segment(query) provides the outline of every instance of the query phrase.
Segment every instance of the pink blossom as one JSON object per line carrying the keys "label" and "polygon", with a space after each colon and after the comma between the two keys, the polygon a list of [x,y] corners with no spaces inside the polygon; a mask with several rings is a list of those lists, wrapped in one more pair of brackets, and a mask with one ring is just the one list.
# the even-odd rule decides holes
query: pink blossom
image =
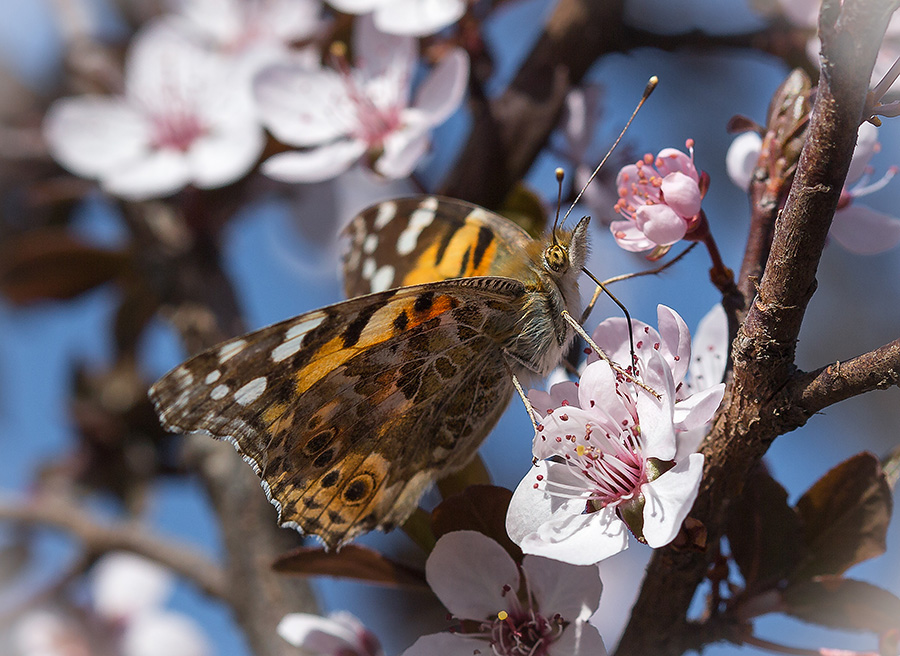
{"label": "pink blossom", "polygon": [[[580,565],[595,563],[628,548],[628,529],[640,540],[655,548],[669,543],[677,534],[696,497],[702,473],[703,456],[695,453],[678,454],[679,433],[705,425],[716,411],[724,393],[724,384],[716,383],[692,393],[684,381],[691,361],[690,335],[683,321],[673,310],[659,306],[659,332],[641,322],[634,322],[636,363],[632,370],[655,394],[617,374],[604,360],[594,360],[586,367],[579,383],[556,384],[549,394],[532,392],[529,397],[540,415],[532,449],[537,463],[515,490],[507,516],[507,533],[524,551]],[[601,323],[594,335],[597,345],[619,362],[631,359],[625,320],[613,319]]]}
{"label": "pink blossom", "polygon": [[277,631],[283,639],[312,656],[383,656],[383,651],[375,635],[368,630],[355,616],[346,612],[335,612],[326,617],[304,613],[294,613],[286,615],[279,623]]}
{"label": "pink blossom", "polygon": [[700,204],[706,188],[705,177],[698,173],[693,161],[693,141],[689,139],[686,143],[689,155],[670,147],[662,150],[655,159],[649,154],[634,164],[623,167],[619,173],[616,181],[619,197],[614,209],[627,219],[614,221],[609,226],[617,242],[623,249],[635,252],[657,249],[656,257],[660,256],[700,223]]}
{"label": "pink blossom", "polygon": [[203,188],[219,187],[237,181],[253,167],[262,151],[265,139],[245,92],[232,83],[226,61],[191,42],[180,32],[158,22],[139,33],[132,41],[125,64],[125,95],[118,97],[87,95],[57,100],[49,109],[44,122],[44,135],[53,158],[74,174],[99,180],[102,188],[112,194],[135,200],[167,196],[190,184]]}
{"label": "pink blossom", "polygon": [[482,653],[500,656],[607,656],[602,638],[588,620],[598,606],[602,587],[598,568],[574,566],[535,556],[526,556],[518,566],[501,546],[483,534],[472,531],[457,531],[446,534],[439,539],[426,564],[426,575],[429,585],[455,619],[465,624],[450,632],[423,636],[404,652],[403,656],[460,656]]}
{"label": "pink blossom", "polygon": [[297,65],[280,65],[264,70],[257,79],[255,89],[260,114],[267,127],[281,142],[306,149],[277,154],[263,163],[263,172],[276,179],[289,182],[315,182],[335,177],[363,157],[374,160],[374,170],[388,178],[408,177],[429,147],[431,129],[446,120],[462,102],[468,78],[468,56],[460,49],[451,50],[419,87],[411,105],[409,99],[413,69],[416,63],[416,43],[411,37],[386,35],[377,31],[370,18],[362,18],[356,23],[354,51],[357,55],[357,67],[351,70],[343,60],[338,62],[339,71],[325,68],[313,70]]}
{"label": "pink blossom", "polygon": [[453,24],[463,16],[466,8],[466,0],[328,0],[333,7],[342,12],[353,14],[366,14],[372,11],[375,26],[382,32],[399,35],[422,37],[433,34]]}
{"label": "pink blossom", "polygon": [[[869,162],[873,155],[880,151],[876,127],[869,123],[864,123],[859,127],[857,144],[839,204],[829,232],[830,237],[849,251],[859,254],[875,254],[894,248],[900,241],[900,219],[888,215],[854,202],[858,199],[881,189],[893,178],[898,169],[894,165],[877,181],[871,183]],[[736,185],[747,190],[760,152],[762,138],[754,132],[748,132],[738,136],[732,143],[726,157],[726,165],[729,176]]]}

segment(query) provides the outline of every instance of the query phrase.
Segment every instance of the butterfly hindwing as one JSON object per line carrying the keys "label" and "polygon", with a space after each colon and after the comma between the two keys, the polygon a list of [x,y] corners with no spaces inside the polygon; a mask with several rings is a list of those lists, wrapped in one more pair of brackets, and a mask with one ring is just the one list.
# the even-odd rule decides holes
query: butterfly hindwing
{"label": "butterfly hindwing", "polygon": [[426,486],[439,474],[463,467],[500,416],[513,390],[502,344],[514,333],[526,290],[521,283],[507,278],[483,277],[425,284],[355,298],[270,326],[202,353],[170,372],[150,390],[165,427],[182,431],[204,431],[231,441],[257,471],[283,522],[320,536],[332,548],[373,527],[389,528],[406,519]]}
{"label": "butterfly hindwing", "polygon": [[521,263],[522,252],[533,240],[526,232],[507,219],[470,203],[444,197],[428,196],[395,199],[377,204],[358,214],[346,229],[351,237],[350,248],[344,262],[345,292],[351,297],[392,288],[448,279],[475,276],[508,275],[516,263]]}

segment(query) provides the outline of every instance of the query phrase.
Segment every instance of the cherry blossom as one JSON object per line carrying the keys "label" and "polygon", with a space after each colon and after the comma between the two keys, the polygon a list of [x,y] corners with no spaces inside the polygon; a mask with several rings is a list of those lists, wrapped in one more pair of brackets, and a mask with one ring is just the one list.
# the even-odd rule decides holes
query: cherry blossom
{"label": "cherry blossom", "polygon": [[374,170],[388,178],[408,177],[429,147],[431,129],[446,120],[462,102],[468,78],[468,56],[459,48],[452,49],[419,87],[413,102],[409,103],[411,81],[416,60],[416,46],[413,38],[383,34],[377,31],[369,17],[356,22],[354,51],[357,55],[357,67],[353,70],[338,56],[337,70],[325,68],[313,70],[297,65],[280,65],[266,69],[257,78],[255,91],[261,117],[274,136],[285,143],[306,149],[274,155],[263,164],[263,172],[276,179],[289,182],[313,182],[333,178],[364,157],[374,162]]}
{"label": "cherry blossom", "polygon": [[307,653],[316,656],[380,656],[384,653],[376,637],[352,614],[345,612],[335,612],[326,617],[303,613],[293,613],[285,616],[276,629],[283,639]]}
{"label": "cherry blossom", "polygon": [[[888,215],[854,202],[858,199],[881,189],[893,178],[898,169],[894,165],[877,181],[871,183],[869,162],[874,154],[880,151],[876,127],[868,122],[859,126],[857,143],[845,184],[829,233],[830,237],[849,251],[859,254],[875,254],[894,248],[900,241],[900,219]],[[740,135],[732,142],[726,157],[726,165],[729,176],[735,184],[745,190],[749,189],[752,174],[759,155],[762,141],[759,135],[754,132],[747,132]]]}
{"label": "cherry blossom", "polygon": [[245,175],[259,159],[265,139],[245,92],[231,81],[225,60],[189,41],[180,32],[158,22],[134,36],[125,65],[125,95],[118,97],[87,95],[57,100],[49,109],[44,122],[44,135],[53,158],[74,174],[99,180],[102,188],[112,194],[135,200],[167,196],[190,184],[203,188],[219,187],[233,182]]}
{"label": "cherry blossom", "polygon": [[[717,383],[693,392],[684,382],[691,360],[690,334],[682,319],[671,308],[658,307],[659,331],[638,321],[633,322],[636,363],[632,370],[650,390],[634,384],[613,370],[605,360],[592,360],[577,383],[556,384],[549,393],[531,393],[529,397],[539,415],[532,451],[538,462],[515,490],[507,516],[507,532],[523,551],[579,565],[595,563],[628,548],[628,529],[641,541],[655,548],[673,541],[697,494],[704,460],[698,453],[678,454],[678,433],[703,426],[716,411],[724,393],[724,384]],[[594,334],[596,344],[619,362],[631,359],[627,326],[622,318],[603,321]]]}
{"label": "cherry blossom", "polygon": [[480,653],[505,656],[603,656],[607,653],[600,635],[588,620],[598,606],[602,589],[598,568],[574,566],[535,556],[526,556],[518,566],[499,544],[480,533],[472,531],[457,531],[446,534],[439,539],[426,564],[426,575],[429,585],[451,614],[462,625],[449,632],[422,636],[402,656],[467,656]]}
{"label": "cherry blossom", "polygon": [[392,34],[421,37],[435,33],[453,24],[461,18],[465,12],[466,6],[465,0],[328,0],[332,6],[342,12],[354,14],[364,14],[372,12],[375,25],[380,31]]}
{"label": "cherry blossom", "polygon": [[701,201],[706,191],[707,177],[696,169],[693,160],[693,140],[687,140],[688,154],[669,147],[663,150],[655,158],[648,154],[641,160],[620,170],[616,182],[619,198],[614,208],[627,219],[611,222],[610,229],[619,246],[628,251],[639,252],[655,249],[654,259],[659,257],[701,223]]}

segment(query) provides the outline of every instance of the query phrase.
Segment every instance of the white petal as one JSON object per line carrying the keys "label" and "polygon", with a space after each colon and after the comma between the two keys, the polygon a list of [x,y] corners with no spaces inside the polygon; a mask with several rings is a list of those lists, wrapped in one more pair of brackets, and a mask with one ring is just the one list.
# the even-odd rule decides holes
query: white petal
{"label": "white petal", "polygon": [[355,111],[347,92],[346,83],[337,73],[324,69],[311,70],[300,65],[283,64],[270,67],[261,72],[254,81],[254,93],[261,120],[277,139],[289,145],[302,146],[318,145],[348,134],[356,124]]}
{"label": "white petal", "polygon": [[356,140],[345,140],[300,152],[296,151],[281,153],[271,157],[263,163],[261,169],[264,174],[274,179],[285,182],[317,182],[333,178],[345,171],[365,153],[365,144]]}
{"label": "white petal", "polygon": [[628,220],[617,220],[610,223],[610,229],[618,245],[625,250],[632,252],[642,252],[653,248],[657,245],[646,237],[642,231],[637,226],[634,221]]}
{"label": "white petal", "polygon": [[880,253],[895,247],[900,241],[900,220],[862,205],[854,203],[836,213],[828,234],[842,246],[851,252],[864,255]]}
{"label": "white petal", "polygon": [[664,461],[673,460],[676,450],[676,438],[673,420],[674,414],[674,387],[670,371],[661,355],[655,351],[650,351],[643,374],[643,381],[651,387],[661,398],[658,398],[642,389],[638,389],[636,404],[644,446],[643,455],[647,458],[657,458]]}
{"label": "white petal", "polygon": [[726,155],[726,171],[734,184],[745,191],[749,190],[753,172],[760,154],[762,139],[756,132],[745,132],[735,138],[729,148]]}
{"label": "white petal", "polygon": [[265,144],[265,138],[261,129],[254,122],[240,126],[235,126],[230,131],[211,134],[200,139],[190,148],[189,155],[194,184],[202,188],[213,188],[234,182],[250,171],[257,162]]}
{"label": "white petal", "polygon": [[123,656],[207,656],[212,653],[211,647],[206,637],[196,623],[187,616],[167,611],[151,611],[140,614],[127,624],[122,641],[121,652]]}
{"label": "white petal", "polygon": [[578,566],[537,556],[529,555],[524,558],[522,568],[529,587],[534,595],[539,612],[546,618],[558,613],[566,620],[570,622],[577,620],[587,621],[599,605],[602,589],[599,568],[593,565]]}
{"label": "white petal", "polygon": [[863,122],[858,129],[857,143],[852,157],[845,183],[845,188],[859,180],[862,176],[871,159],[879,149],[878,134],[878,128],[867,122]]}
{"label": "white petal", "polygon": [[170,594],[174,585],[174,577],[170,572],[154,562],[128,552],[112,552],[99,560],[92,570],[92,592],[94,609],[101,615],[110,619],[119,619],[128,618],[162,604]]}
{"label": "white petal", "polygon": [[420,637],[413,645],[401,654],[401,656],[471,656],[480,652],[486,654],[490,653],[490,646],[487,640],[470,637],[456,633],[437,633]]}
{"label": "white petal", "polygon": [[720,383],[695,393],[683,400],[675,404],[673,420],[676,430],[690,430],[702,426],[712,419],[720,404],[724,395],[725,383]]}
{"label": "white petal", "polygon": [[390,2],[393,0],[328,0],[329,4],[339,11],[352,14],[359,14],[368,13],[380,6]]}
{"label": "white petal", "polygon": [[459,20],[465,12],[465,2],[461,0],[394,0],[376,9],[374,16],[376,26],[383,32],[413,36],[425,36],[435,33]]}
{"label": "white petal", "polygon": [[123,164],[139,158],[149,149],[150,125],[142,114],[121,100],[97,96],[82,96],[58,100],[53,103],[46,114],[43,126],[44,135],[51,154],[63,167],[80,176],[95,178]]}
{"label": "white petal", "polygon": [[191,182],[192,177],[187,156],[183,153],[169,149],[152,151],[139,161],[135,161],[126,166],[122,166],[106,175],[101,181],[103,189],[109,193],[133,200],[142,200],[165,197],[178,191]]}
{"label": "white petal", "polygon": [[[593,425],[617,435],[624,422],[631,423],[631,414],[625,406],[616,390],[616,375],[606,361],[599,360],[588,365],[583,372],[579,382],[579,404],[589,418],[594,417]],[[578,417],[583,416],[576,413]]]}
{"label": "white petal", "polygon": [[548,656],[607,656],[607,651],[599,632],[594,626],[586,622],[578,622],[567,626],[562,635],[548,647]]}
{"label": "white petal", "polygon": [[434,126],[439,125],[452,115],[460,105],[464,97],[468,83],[469,69],[469,58],[465,51],[460,48],[453,48],[439,63],[417,90],[414,107],[423,113],[427,124]]}
{"label": "white petal", "polygon": [[425,131],[411,130],[398,130],[390,134],[384,142],[384,151],[375,164],[375,170],[382,175],[391,179],[398,179],[408,177],[413,171],[418,163],[427,152],[431,142],[429,133]]}
{"label": "white petal", "polygon": [[565,562],[575,565],[592,565],[616,554],[627,548],[629,531],[612,508],[605,508],[596,512],[584,514],[573,514],[570,507],[567,513],[560,512],[558,517],[542,525],[538,532],[525,536],[520,544],[523,552]]}
{"label": "white petal", "polygon": [[703,455],[695,453],[655,480],[641,487],[645,498],[643,534],[649,546],[656,548],[666,545],[674,539],[688,514],[696,498],[703,471]]}
{"label": "white petal", "polygon": [[377,96],[372,99],[378,107],[388,107],[401,102],[404,108],[407,104],[413,68],[417,60],[417,47],[416,40],[410,37],[387,34],[377,29],[371,16],[364,16],[356,21],[354,27],[354,41],[355,63],[361,77],[365,80],[378,81],[379,93],[373,94],[371,88],[367,87],[367,94]]}
{"label": "white petal", "polygon": [[[586,410],[576,407],[562,407],[544,417],[539,431],[535,435],[533,442],[533,456],[539,459],[549,458],[557,455],[561,455],[575,447],[565,438],[569,435],[575,435],[579,444],[583,444],[586,432],[586,427],[588,423],[596,430],[618,432],[618,427],[608,414],[597,408]],[[615,399],[619,406],[621,402]]]}
{"label": "white petal", "polygon": [[333,619],[306,613],[292,613],[284,616],[277,626],[277,632],[286,641],[295,646],[311,652],[324,654],[341,653],[341,649],[350,650],[357,648],[356,634],[353,629]]}
{"label": "white petal", "polygon": [[450,613],[462,619],[485,620],[495,615],[499,610],[509,608],[509,603],[504,594],[504,586],[508,586],[515,592],[520,584],[518,570],[513,560],[499,544],[482,534],[474,531],[456,531],[441,536],[426,563],[426,577],[429,585]]}
{"label": "white petal", "polygon": [[666,306],[659,304],[657,310],[658,324],[659,328],[658,333],[662,341],[663,355],[667,364],[671,367],[673,379],[676,386],[684,379],[690,365],[691,353],[691,336],[687,325],[677,312]]}
{"label": "white petal", "polygon": [[689,378],[690,388],[695,391],[701,390],[721,382],[724,376],[727,363],[728,337],[728,327],[727,316],[722,305],[718,303],[701,320],[693,337],[691,362],[689,368]]}
{"label": "white petal", "polygon": [[518,545],[525,536],[537,532],[541,525],[553,518],[555,512],[567,502],[543,492],[543,485],[535,488],[539,475],[545,482],[548,477],[548,469],[551,463],[544,460],[539,460],[518,484],[511,499],[506,516],[506,529],[509,536]]}

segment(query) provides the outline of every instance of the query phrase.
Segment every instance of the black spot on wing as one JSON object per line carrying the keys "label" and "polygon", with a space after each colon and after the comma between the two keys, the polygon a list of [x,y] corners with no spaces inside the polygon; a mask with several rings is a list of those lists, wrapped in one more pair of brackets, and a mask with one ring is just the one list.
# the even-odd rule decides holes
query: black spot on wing
{"label": "black spot on wing", "polygon": [[471,246],[469,246],[464,253],[461,262],[459,273],[459,277],[465,277],[468,267],[471,251]]}
{"label": "black spot on wing", "polygon": [[414,311],[418,313],[426,312],[431,309],[434,301],[434,292],[428,291],[417,296],[413,306]]}
{"label": "black spot on wing", "polygon": [[379,310],[387,304],[389,297],[376,301],[374,300],[366,306],[362,308],[354,320],[349,322],[342,334],[343,344],[345,348],[349,348],[355,345],[359,340],[363,331],[368,324],[372,316]]}
{"label": "black spot on wing", "polygon": [[394,319],[393,325],[399,333],[405,330],[408,324],[408,316],[405,310]]}

